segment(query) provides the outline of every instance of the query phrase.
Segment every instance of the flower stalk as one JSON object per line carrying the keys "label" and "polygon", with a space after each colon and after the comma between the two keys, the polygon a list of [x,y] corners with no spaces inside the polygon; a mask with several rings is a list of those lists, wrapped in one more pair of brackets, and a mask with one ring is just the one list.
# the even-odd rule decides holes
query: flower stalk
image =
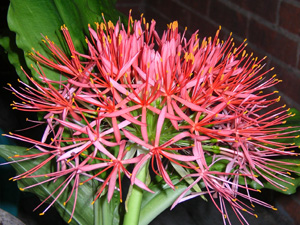
{"label": "flower stalk", "polygon": [[[141,206],[143,195],[144,190],[139,187],[135,185],[133,187],[132,185],[132,190],[128,193],[129,195],[128,201],[126,201],[127,207],[125,207],[126,211],[124,218],[123,224],[126,225],[138,225],[139,223],[140,214],[141,210]],[[143,182],[145,182],[148,171],[148,165],[144,165],[146,166],[142,167],[137,176],[137,178]]]}

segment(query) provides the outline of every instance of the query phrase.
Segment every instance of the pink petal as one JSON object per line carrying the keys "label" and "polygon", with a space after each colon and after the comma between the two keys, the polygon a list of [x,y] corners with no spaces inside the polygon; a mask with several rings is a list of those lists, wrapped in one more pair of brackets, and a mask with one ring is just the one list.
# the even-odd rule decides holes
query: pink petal
{"label": "pink petal", "polygon": [[121,136],[117,121],[117,120],[114,116],[112,119],[112,123],[114,131],[115,136],[117,143],[119,143],[121,139]]}
{"label": "pink petal", "polygon": [[175,101],[172,101],[172,104],[174,109],[179,116],[186,121],[191,125],[194,125],[195,123],[181,110],[177,105]]}
{"label": "pink petal", "polygon": [[96,148],[106,155],[111,159],[115,159],[115,158],[102,144],[98,141],[94,141],[93,144]]}
{"label": "pink petal", "polygon": [[109,203],[111,199],[112,198],[115,188],[117,176],[118,168],[116,167],[115,166],[110,174],[110,179],[108,187],[108,191],[107,195],[108,201]]}
{"label": "pink petal", "polygon": [[208,113],[210,112],[206,109],[195,104],[181,98],[175,95],[172,95],[172,98],[176,100],[186,106],[195,111],[204,112],[208,112]]}
{"label": "pink petal", "polygon": [[85,172],[90,171],[96,170],[102,168],[109,166],[112,163],[108,162],[104,162],[106,163],[101,163],[93,164],[85,165],[81,167],[80,166],[80,170]]}
{"label": "pink petal", "polygon": [[191,136],[192,135],[188,132],[186,131],[184,132],[183,132],[175,136],[171,139],[165,143],[160,146],[161,147],[165,147],[171,145],[179,140],[180,140],[186,137]]}
{"label": "pink petal", "polygon": [[136,59],[138,57],[139,53],[139,52],[137,53],[133,56],[131,60],[124,65],[119,72],[118,76],[116,80],[119,80],[120,77],[124,75],[124,74],[129,68]]}
{"label": "pink petal", "polygon": [[141,181],[137,178],[135,178],[134,184],[135,184],[141,188],[149,192],[154,194],[155,192],[150,189]]}
{"label": "pink petal", "polygon": [[87,142],[81,146],[75,148],[65,153],[56,160],[59,161],[66,159],[70,157],[74,154],[76,154],[83,150],[87,148],[91,145],[91,144],[90,140],[89,142]]}
{"label": "pink petal", "polygon": [[190,156],[186,155],[176,154],[169,153],[165,151],[163,151],[162,155],[166,156],[167,158],[171,158],[179,161],[183,161],[187,162],[189,161],[193,161],[199,158],[198,156]]}
{"label": "pink petal", "polygon": [[151,154],[147,154],[137,163],[132,172],[131,180],[131,184],[134,184],[136,179],[136,176],[139,170],[144,166],[145,166],[146,161],[153,156]]}
{"label": "pink petal", "polygon": [[126,137],[130,140],[136,143],[149,149],[151,149],[154,147],[146,143],[137,137],[133,135],[133,134],[128,131],[124,129],[122,129],[123,132]]}
{"label": "pink petal", "polygon": [[190,191],[190,189],[202,179],[202,176],[200,176],[190,185],[189,186],[189,187],[185,189],[175,201],[172,205],[170,209],[172,210],[181,200],[186,194],[186,193]]}
{"label": "pink petal", "polygon": [[[125,120],[118,124],[118,128],[121,129],[127,126],[132,122]],[[103,135],[109,134],[113,132],[113,128],[111,128],[101,133],[100,136],[105,136]],[[133,118],[136,119],[139,117],[139,116],[135,117]]]}
{"label": "pink petal", "polygon": [[160,113],[160,114],[158,118],[157,125],[156,134],[155,141],[155,145],[153,146],[157,147],[159,144],[160,137],[161,131],[164,121],[166,113],[166,108],[167,110],[166,106],[164,106]]}
{"label": "pink petal", "polygon": [[78,125],[74,123],[69,122],[62,120],[54,118],[56,120],[61,124],[64,126],[80,132],[81,133],[85,133],[85,134],[87,133],[86,128]]}
{"label": "pink petal", "polygon": [[[143,126],[141,126],[141,130],[142,136],[145,142],[148,143],[148,136],[147,129],[147,125]],[[147,116],[146,112],[147,108],[145,107],[143,107],[142,110],[142,122],[145,124],[147,124]]]}
{"label": "pink petal", "polygon": [[134,105],[134,106],[123,108],[125,109],[120,109],[115,111],[111,113],[108,113],[104,114],[104,117],[115,117],[128,113],[137,109],[141,108],[141,106],[139,105]]}

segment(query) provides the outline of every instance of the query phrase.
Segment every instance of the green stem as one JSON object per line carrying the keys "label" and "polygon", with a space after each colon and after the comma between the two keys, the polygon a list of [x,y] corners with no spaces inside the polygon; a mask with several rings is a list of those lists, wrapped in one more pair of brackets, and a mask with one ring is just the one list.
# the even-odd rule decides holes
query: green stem
{"label": "green stem", "polygon": [[[135,184],[132,189],[131,194],[128,201],[127,207],[127,211],[124,217],[124,221],[123,225],[138,225],[139,223],[139,219],[140,215],[141,205],[143,194],[143,190],[137,186]],[[137,178],[143,182],[145,182],[147,173],[147,163],[140,171],[137,176]]]}

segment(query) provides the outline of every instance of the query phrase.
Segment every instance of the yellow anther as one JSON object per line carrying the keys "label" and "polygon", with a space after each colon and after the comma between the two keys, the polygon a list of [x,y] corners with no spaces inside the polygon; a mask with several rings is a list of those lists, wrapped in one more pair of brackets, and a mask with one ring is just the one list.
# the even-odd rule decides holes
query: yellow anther
{"label": "yellow anther", "polygon": [[111,29],[111,28],[114,29],[114,24],[109,20],[108,24],[108,28]]}
{"label": "yellow anther", "polygon": [[246,53],[246,50],[243,50],[242,57],[244,57]]}
{"label": "yellow anther", "polygon": [[42,216],[45,214],[43,213],[38,214],[41,216]]}
{"label": "yellow anther", "polygon": [[280,101],[281,97],[280,95],[276,100],[278,103]]}

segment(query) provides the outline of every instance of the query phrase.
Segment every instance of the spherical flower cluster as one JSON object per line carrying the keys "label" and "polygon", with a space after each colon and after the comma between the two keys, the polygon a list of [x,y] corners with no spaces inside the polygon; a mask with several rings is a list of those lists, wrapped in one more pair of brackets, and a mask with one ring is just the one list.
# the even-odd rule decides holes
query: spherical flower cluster
{"label": "spherical flower cluster", "polygon": [[[160,37],[155,29],[155,20],[148,24],[143,17],[135,22],[130,15],[128,25],[124,26],[119,20],[115,25],[110,21],[95,25],[95,29],[89,26],[90,37],[86,38],[88,53],[77,52],[66,26],[61,27],[68,47],[67,51],[60,48],[46,36],[43,41],[52,54],[52,58],[45,56],[34,50],[31,56],[37,63],[35,70],[40,79],[36,80],[28,76],[31,86],[21,81],[24,88],[9,87],[22,101],[13,103],[13,107],[19,110],[43,113],[43,119],[47,125],[41,140],[35,140],[11,133],[6,136],[32,143],[41,153],[14,157],[23,159],[32,159],[47,155],[47,160],[28,171],[13,178],[18,179],[42,176],[46,177],[44,181],[23,189],[54,181],[61,177],[66,177],[56,192],[51,194],[57,196],[42,214],[56,201],[64,191],[71,190],[69,196],[75,195],[73,214],[75,209],[78,189],[92,179],[100,183],[95,200],[106,190],[108,202],[115,192],[119,192],[122,202],[122,179],[129,179],[131,184],[152,193],[147,183],[136,178],[143,166],[152,171],[155,176],[160,176],[170,188],[175,189],[170,173],[177,173],[181,178],[181,182],[188,182],[188,188],[177,198],[172,207],[185,200],[204,194],[209,195],[222,215],[225,223],[228,216],[225,207],[225,199],[239,218],[243,221],[242,210],[255,215],[250,207],[241,202],[240,197],[247,199],[252,203],[260,204],[270,208],[274,207],[250,196],[250,191],[258,191],[248,186],[247,182],[254,181],[260,184],[265,180],[283,191],[287,188],[276,180],[288,182],[281,176],[290,177],[290,171],[281,168],[289,163],[276,160],[276,156],[296,154],[289,150],[293,145],[281,142],[276,139],[295,137],[286,127],[279,126],[290,116],[284,107],[272,107],[280,100],[271,93],[263,93],[264,89],[271,87],[281,81],[273,77],[266,76],[272,69],[264,72],[264,59],[259,60],[246,52],[246,42],[235,48],[231,34],[226,41],[219,41],[219,29],[214,37],[199,39],[196,31],[188,40],[178,30],[178,25],[176,21],[168,25],[168,29]],[[41,175],[34,173],[53,159],[57,163],[56,171]],[[63,78],[58,80],[50,80],[40,64],[57,71]],[[222,162],[226,167],[217,169],[218,162]]]}

